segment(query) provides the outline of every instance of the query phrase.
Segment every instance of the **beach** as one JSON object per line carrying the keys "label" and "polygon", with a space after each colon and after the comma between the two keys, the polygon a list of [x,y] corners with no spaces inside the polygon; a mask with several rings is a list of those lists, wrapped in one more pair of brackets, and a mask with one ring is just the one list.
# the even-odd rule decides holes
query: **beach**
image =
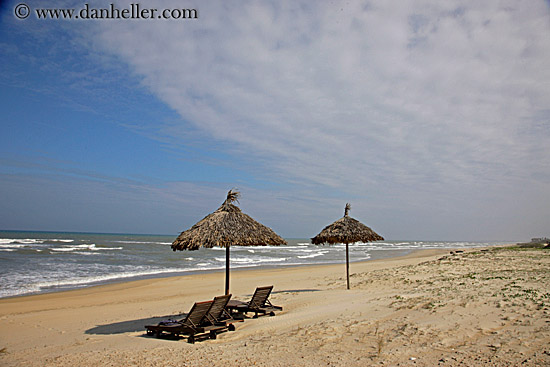
{"label": "beach", "polygon": [[60,292],[0,299],[0,366],[243,366],[364,366],[377,365],[400,366],[510,366],[550,366],[550,251],[541,249],[515,249],[493,247],[485,249],[474,248],[455,251],[444,249],[419,250],[402,257],[350,263],[351,289],[346,291],[344,264],[238,270],[231,273],[231,290],[234,299],[248,300],[256,286],[273,285],[272,303],[285,308],[274,317],[266,316],[236,324],[236,331],[219,334],[217,339],[188,344],[185,340],[156,339],[145,335],[144,325],[188,312],[194,302],[208,300],[223,293],[224,279],[221,272],[139,280]]}

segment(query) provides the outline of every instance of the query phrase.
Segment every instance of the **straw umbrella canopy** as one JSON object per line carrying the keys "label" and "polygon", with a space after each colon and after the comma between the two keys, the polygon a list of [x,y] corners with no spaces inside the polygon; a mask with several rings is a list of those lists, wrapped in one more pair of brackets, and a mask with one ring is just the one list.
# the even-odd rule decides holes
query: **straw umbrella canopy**
{"label": "straw umbrella canopy", "polygon": [[346,263],[347,289],[350,289],[349,280],[349,243],[362,242],[369,242],[381,240],[385,239],[372,230],[372,229],[353,218],[349,216],[351,206],[348,202],[345,206],[345,210],[344,217],[327,226],[316,236],[311,239],[313,244],[317,245],[326,243],[331,244],[341,243],[346,244]]}
{"label": "straw umbrella canopy", "polygon": [[246,214],[245,214],[233,203],[238,202],[239,192],[230,190],[225,201],[216,211],[208,215],[189,229],[180,234],[171,246],[174,251],[179,250],[196,250],[202,247],[208,248],[217,247],[226,247],[226,275],[225,294],[229,294],[230,246],[259,246],[287,244],[286,241],[279,236],[271,229],[259,223]]}

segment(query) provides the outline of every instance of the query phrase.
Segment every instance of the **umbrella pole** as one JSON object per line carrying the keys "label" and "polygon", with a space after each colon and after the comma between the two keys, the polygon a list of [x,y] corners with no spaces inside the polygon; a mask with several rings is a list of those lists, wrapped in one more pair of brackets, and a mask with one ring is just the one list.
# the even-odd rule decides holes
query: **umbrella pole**
{"label": "umbrella pole", "polygon": [[347,242],[346,245],[346,268],[347,284],[347,288],[349,291],[350,287],[349,272],[349,250]]}
{"label": "umbrella pole", "polygon": [[228,295],[229,293],[229,288],[230,260],[230,247],[228,244],[226,247],[226,272],[225,291],[225,295]]}

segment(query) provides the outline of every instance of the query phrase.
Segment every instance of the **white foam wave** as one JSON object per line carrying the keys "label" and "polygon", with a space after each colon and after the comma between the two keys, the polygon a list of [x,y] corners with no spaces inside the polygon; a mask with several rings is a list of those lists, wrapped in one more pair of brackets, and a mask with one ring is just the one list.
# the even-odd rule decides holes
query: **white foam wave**
{"label": "white foam wave", "polygon": [[41,290],[38,286],[26,286],[28,287],[24,287],[16,289],[1,289],[0,287],[0,298],[7,297],[15,296],[38,292]]}
{"label": "white foam wave", "polygon": [[308,255],[297,256],[297,258],[305,259],[306,258],[313,258],[317,257],[322,256],[328,253],[328,251],[324,251],[324,252],[315,253]]}
{"label": "white foam wave", "polygon": [[117,250],[121,250],[124,248],[122,247],[97,247],[93,246],[95,247],[90,248],[90,250],[95,251],[101,251],[105,250],[106,251]]}
{"label": "white foam wave", "polygon": [[112,241],[116,243],[131,244],[151,244],[166,245],[170,245],[173,243],[168,242],[164,242],[146,241],[140,241],[122,240],[118,240],[116,241]]}
{"label": "white foam wave", "polygon": [[0,239],[0,244],[39,244],[44,243],[44,240],[34,239]]}
{"label": "white foam wave", "polygon": [[117,243],[134,244],[148,244],[153,242],[137,241],[122,240],[118,240],[116,241],[112,241]]}
{"label": "white foam wave", "polygon": [[246,258],[236,257],[238,258],[234,258],[230,259],[231,263],[244,264],[265,263],[278,262],[282,262],[286,260],[286,258]]}
{"label": "white foam wave", "polygon": [[10,249],[23,248],[28,246],[24,244],[23,244],[2,244],[1,243],[0,248],[12,248]]}
{"label": "white foam wave", "polygon": [[[278,249],[288,247],[283,245],[284,246],[233,246],[230,248],[234,249],[239,250],[241,249],[246,250],[252,249],[255,250],[267,250]],[[224,250],[226,249],[224,248],[223,248]]]}
{"label": "white foam wave", "polygon": [[16,288],[0,287],[0,298],[40,292],[49,289],[72,287],[78,287],[111,281],[121,280],[131,278],[151,276],[174,273],[183,273],[201,270],[205,271],[221,269],[222,267],[211,266],[211,264],[205,263],[198,268],[187,269],[179,268],[149,269],[136,271],[132,271],[120,273],[114,273],[92,276],[88,276],[68,278],[70,276],[66,273],[61,273],[58,275],[66,277],[65,279],[52,280],[33,283],[28,283],[24,285],[20,285]]}
{"label": "white foam wave", "polygon": [[97,248],[95,244],[85,245],[87,244],[81,244],[83,245],[68,246],[62,247],[48,248],[52,251],[56,252],[60,252],[91,251],[98,251],[121,250],[124,248],[120,247],[98,247]]}
{"label": "white foam wave", "polygon": [[119,273],[113,273],[109,274],[85,277],[76,278],[60,280],[56,280],[36,283],[39,288],[46,288],[70,286],[84,285],[114,280],[121,279],[162,274],[169,273],[185,272],[190,270],[178,268],[166,268],[162,269],[152,269],[139,271]]}

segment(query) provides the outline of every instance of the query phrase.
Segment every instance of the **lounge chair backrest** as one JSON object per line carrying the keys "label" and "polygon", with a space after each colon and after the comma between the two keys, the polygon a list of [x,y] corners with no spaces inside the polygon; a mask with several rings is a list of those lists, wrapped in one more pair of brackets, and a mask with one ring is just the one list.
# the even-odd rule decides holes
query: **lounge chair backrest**
{"label": "lounge chair backrest", "polygon": [[273,286],[266,286],[264,287],[257,287],[253,296],[249,303],[249,307],[261,307],[265,306],[266,303],[271,292],[273,288]]}
{"label": "lounge chair backrest", "polygon": [[198,326],[206,316],[210,310],[212,305],[213,301],[206,301],[200,302],[195,303],[189,312],[186,317],[182,322],[184,324],[188,324],[194,326]]}
{"label": "lounge chair backrest", "polygon": [[215,322],[220,320],[223,319],[224,313],[226,312],[225,309],[231,297],[231,294],[227,295],[226,295],[215,297],[212,303],[212,304],[211,308],[209,312],[209,318],[210,320]]}

